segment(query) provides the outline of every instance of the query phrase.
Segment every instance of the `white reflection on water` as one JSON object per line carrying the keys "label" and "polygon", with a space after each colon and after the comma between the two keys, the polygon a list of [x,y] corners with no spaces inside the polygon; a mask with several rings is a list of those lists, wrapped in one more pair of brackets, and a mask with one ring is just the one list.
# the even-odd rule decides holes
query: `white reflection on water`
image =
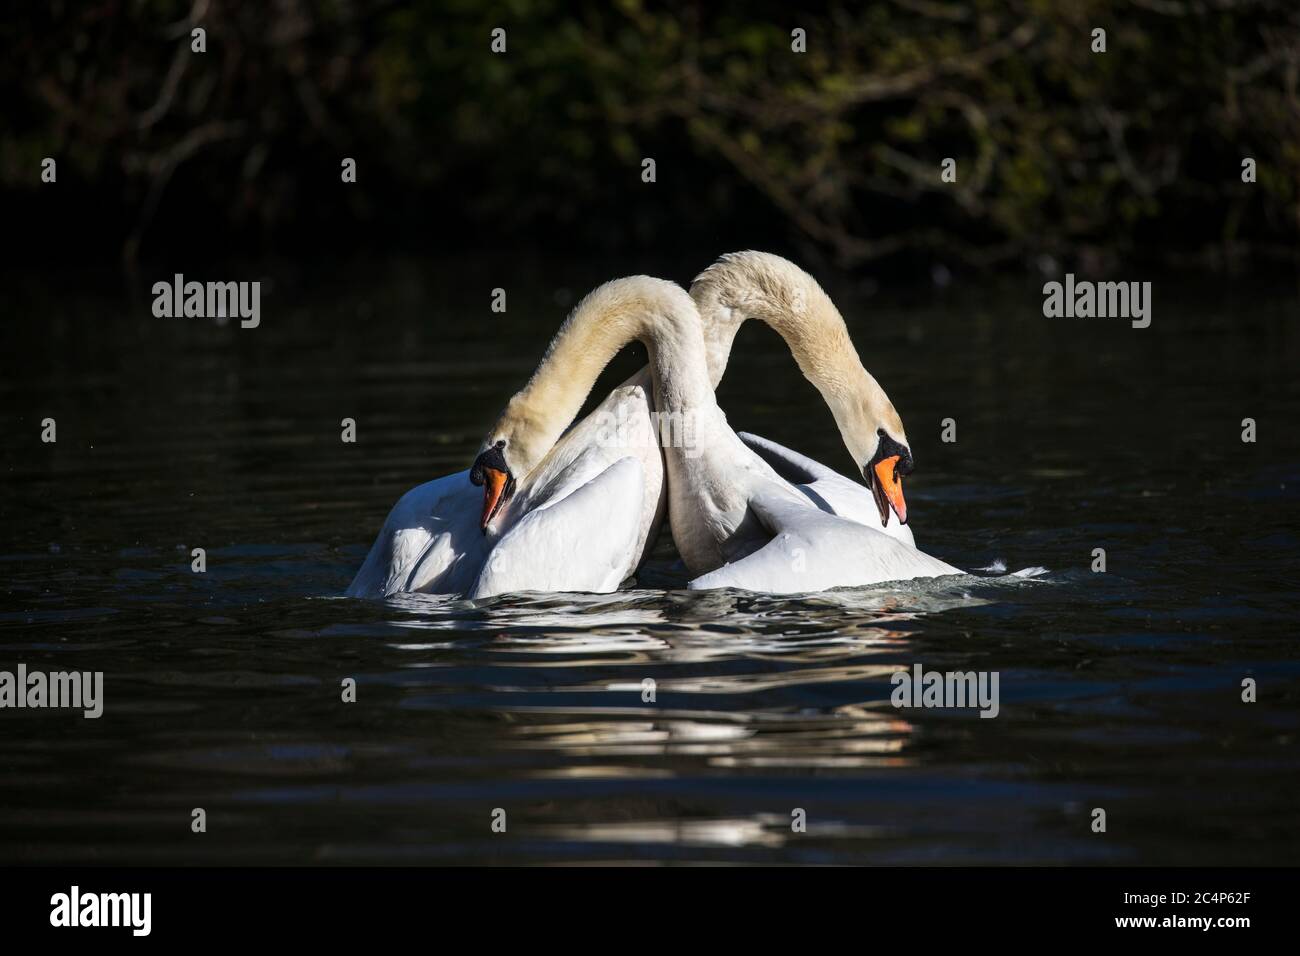
{"label": "white reflection on water", "polygon": [[1015,574],[992,577],[967,575],[834,590],[796,596],[768,595],[733,591],[625,590],[607,594],[563,593],[524,593],[476,602],[450,595],[404,594],[391,596],[384,605],[413,615],[390,622],[397,627],[458,630],[498,628],[511,631],[511,640],[525,641],[537,638],[526,630],[532,628],[553,632],[571,629],[585,633],[597,628],[678,627],[688,630],[707,630],[711,636],[745,626],[747,622],[806,624],[810,618],[853,616],[856,626],[882,618],[897,622],[957,608],[984,605],[994,599],[971,593],[1042,583],[1040,579]]}
{"label": "white reflection on water", "polygon": [[795,834],[791,829],[790,818],[772,814],[756,814],[751,817],[739,817],[672,821],[648,820],[596,823],[579,826],[551,826],[540,828],[543,836],[592,843],[631,844],[665,844],[704,847],[781,847],[793,837],[803,840],[819,837],[874,839],[889,834],[885,828],[832,822],[808,823],[806,833]]}
{"label": "white reflection on water", "polygon": [[[789,597],[741,593],[629,590],[607,595],[526,593],[479,603],[442,596],[401,595],[388,602],[389,625],[412,633],[455,632],[450,641],[415,640],[387,645],[409,657],[405,669],[472,666],[476,708],[502,716],[490,750],[513,763],[519,778],[579,783],[659,781],[750,771],[845,774],[909,768],[922,760],[914,745],[922,730],[888,704],[889,676],[912,661],[915,641],[929,617],[994,602],[1001,588],[1035,586],[1033,581],[1008,575],[996,578],[965,576]],[[675,844],[704,847],[781,847],[790,836],[790,820],[776,816],[657,820],[651,812],[633,821],[585,819],[575,807],[574,818],[546,826],[534,835],[591,844]],[[875,827],[848,827],[822,820],[808,829],[828,835],[875,838]],[[438,707],[437,676],[418,701]],[[654,680],[655,700],[642,698],[647,678]]]}

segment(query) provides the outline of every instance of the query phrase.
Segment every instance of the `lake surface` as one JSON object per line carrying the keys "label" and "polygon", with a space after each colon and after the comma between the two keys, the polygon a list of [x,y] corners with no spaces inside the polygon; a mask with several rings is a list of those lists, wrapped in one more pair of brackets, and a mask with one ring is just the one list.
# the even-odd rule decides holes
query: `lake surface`
{"label": "lake surface", "polygon": [[[1125,320],[1044,319],[1040,278],[931,289],[832,287],[865,361],[903,414],[918,466],[906,489],[919,546],[976,575],[791,598],[685,590],[668,531],[634,586],[612,595],[534,595],[473,602],[417,594],[383,604],[340,599],[393,502],[411,485],[467,467],[488,424],[527,375],[573,300],[613,271],[556,266],[525,273],[403,259],[264,271],[261,327],[151,316],[150,273],[124,291],[120,278],[13,276],[0,337],[3,495],[0,499],[0,669],[105,671],[104,717],[91,721],[68,711],[0,710],[0,863],[406,863],[1293,864],[1300,860],[1300,639],[1300,392],[1297,288],[1156,278],[1152,327],[1134,331]],[[774,334],[753,322],[743,329],[719,398],[731,421],[851,472],[830,415]],[[928,669],[998,671],[1000,714],[893,708],[889,674],[919,662]],[[605,378],[601,393],[640,364],[630,353]],[[259,270],[233,268],[191,277],[256,279]],[[504,317],[487,308],[495,286],[510,292]],[[44,417],[57,420],[57,444],[40,443]],[[358,442],[340,442],[342,418],[356,419]],[[206,548],[207,573],[191,573],[193,547]],[[1241,442],[1242,418],[1257,419],[1258,441]],[[358,702],[342,704],[340,682],[356,679]],[[192,809],[207,811],[207,833],[191,833]],[[1240,701],[1245,677],[1258,681],[1258,702]],[[1031,580],[999,573],[1034,566],[1049,572]],[[957,442],[940,441],[942,419],[956,420]],[[1105,548],[1107,572],[1092,572],[1093,548]],[[1091,832],[1096,807],[1107,811],[1106,833]],[[506,833],[491,831],[494,809],[506,810]],[[807,832],[791,832],[794,810],[806,811]],[[656,702],[640,699],[645,678],[657,682]],[[686,283],[703,262],[669,276]]]}

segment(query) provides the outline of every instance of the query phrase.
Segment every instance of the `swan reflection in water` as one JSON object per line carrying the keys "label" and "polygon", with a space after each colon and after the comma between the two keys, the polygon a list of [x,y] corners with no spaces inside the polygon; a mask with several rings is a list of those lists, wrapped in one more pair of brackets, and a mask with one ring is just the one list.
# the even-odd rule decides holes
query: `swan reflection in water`
{"label": "swan reflection in water", "polygon": [[[821,592],[792,598],[739,592],[631,589],[611,594],[525,594],[480,601],[419,594],[396,595],[386,603],[390,626],[401,635],[389,644],[428,680],[411,690],[404,707],[445,708],[437,671],[473,660],[480,673],[475,706],[501,717],[492,749],[524,762],[515,772],[523,779],[581,782],[648,782],[684,776],[715,776],[738,780],[746,772],[847,773],[914,767],[920,732],[910,713],[889,705],[890,675],[912,666],[927,617],[992,603],[1000,589],[1035,586],[1035,579],[1011,575],[989,578],[963,576]],[[587,821],[576,803],[569,821],[544,828],[554,838],[601,843],[670,842],[767,846],[791,836],[788,818],[654,819],[665,815],[650,800],[643,820]],[[841,824],[819,817],[818,833]]]}

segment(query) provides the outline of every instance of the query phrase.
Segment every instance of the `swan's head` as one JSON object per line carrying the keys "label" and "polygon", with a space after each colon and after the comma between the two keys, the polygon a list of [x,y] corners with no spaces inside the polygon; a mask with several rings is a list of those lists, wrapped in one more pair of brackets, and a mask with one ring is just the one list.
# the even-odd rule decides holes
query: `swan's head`
{"label": "swan's head", "polygon": [[516,485],[515,474],[506,460],[507,441],[502,439],[487,447],[478,455],[470,471],[470,480],[475,486],[484,486],[484,500],[481,521],[481,529],[485,535],[492,520],[513,495]]}
{"label": "swan's head", "polygon": [[533,414],[528,398],[520,393],[512,397],[501,417],[485,439],[470,472],[470,480],[474,485],[485,487],[481,526],[485,535],[491,522],[514,494],[518,477],[528,475],[555,441],[543,418]]}
{"label": "swan's head", "polygon": [[835,413],[844,441],[872,492],[879,510],[882,526],[888,525],[890,510],[896,514],[900,524],[907,524],[907,509],[902,489],[902,478],[913,470],[914,462],[900,417],[884,392],[868,373],[865,385],[857,390],[857,399],[842,406]]}
{"label": "swan's head", "polygon": [[863,467],[863,476],[871,489],[881,516],[882,527],[887,525],[891,508],[897,516],[901,525],[907,525],[907,509],[902,490],[902,478],[913,470],[914,464],[910,449],[904,441],[900,442],[882,428],[878,430],[878,440],[876,449]]}

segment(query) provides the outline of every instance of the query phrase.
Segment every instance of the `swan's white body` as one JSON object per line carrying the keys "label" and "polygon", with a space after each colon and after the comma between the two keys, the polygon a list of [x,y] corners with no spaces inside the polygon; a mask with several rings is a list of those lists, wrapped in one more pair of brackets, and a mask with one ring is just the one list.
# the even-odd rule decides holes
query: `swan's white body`
{"label": "swan's white body", "polygon": [[[536,468],[527,475],[485,536],[478,526],[484,491],[471,483],[467,470],[419,485],[399,499],[347,592],[348,596],[379,598],[402,592],[451,593],[477,598],[522,591],[579,591],[603,593],[613,591],[640,565],[662,518],[663,460],[651,429],[649,373],[645,369],[610,394],[594,411],[565,434]],[[603,432],[610,421],[627,424],[613,442]]]}
{"label": "swan's white body", "polygon": [[[652,543],[667,503],[679,551],[690,570],[707,574],[690,586],[790,592],[960,572],[915,550],[911,530],[890,513],[884,528],[869,490],[812,460],[756,436],[736,436],[713,398],[739,325],[752,315],[767,322],[785,337],[801,367],[830,403],[849,445],[851,411],[841,411],[856,378],[820,353],[831,349],[850,356],[859,374],[878,390],[858,361],[840,317],[811,277],[783,259],[756,252],[726,257],[696,280],[691,292],[703,315],[676,285],[642,277],[606,284],[582,302],[557,336],[533,379],[504,414],[532,422],[545,416],[521,401],[531,389],[531,403],[559,406],[550,417],[571,416],[611,355],[633,338],[641,338],[651,351],[652,365],[624,384],[549,449],[484,535],[478,530],[483,491],[470,483],[468,470],[409,490],[393,509],[347,594],[377,598],[400,592],[463,593],[472,598],[519,591],[613,591],[636,570]],[[665,460],[652,414],[655,408],[689,418],[696,429],[690,453],[668,444],[669,495],[664,494]],[[565,372],[563,387],[543,373],[548,364]],[[605,291],[622,283],[622,298]]]}
{"label": "swan's white body", "polygon": [[740,431],[738,436],[748,448],[761,458],[815,506],[822,511],[852,520],[877,530],[913,548],[915,543],[912,527],[900,523],[894,513],[890,512],[887,526],[881,526],[877,507],[870,493],[861,483],[853,481],[817,461],[760,436]]}
{"label": "swan's white body", "polygon": [[[738,478],[733,478],[727,498],[744,497],[748,515],[736,521],[736,511],[714,497],[702,499],[687,492],[680,501],[673,498],[677,485],[671,469],[669,490],[674,538],[682,550],[682,538],[697,538],[688,548],[703,548],[703,554],[725,556],[728,562],[689,581],[690,589],[733,588],[770,593],[799,593],[961,573],[962,571],[916,549],[909,529],[892,518],[889,525],[881,529],[875,505],[863,488],[813,461],[757,436],[737,435],[746,451],[766,469],[747,462]],[[722,532],[713,542],[697,540],[702,536],[692,533],[702,513],[711,513]],[[768,465],[769,461],[808,469],[809,481],[793,485]],[[713,470],[718,464],[706,461],[695,468],[696,476]],[[736,473],[737,461],[723,463],[728,475]]]}
{"label": "swan's white body", "polygon": [[[670,525],[678,551],[690,571],[697,575],[688,585],[693,589],[728,587],[772,593],[800,593],[910,578],[933,577],[962,572],[883,531],[878,512],[873,515],[876,527],[819,507],[817,485],[860,513],[860,499],[847,493],[847,482],[816,463],[759,438],[749,440],[785,468],[807,479],[800,487],[782,477],[773,466],[731,429],[715,399],[701,323],[656,321],[653,329],[656,408],[662,413],[691,419],[693,443],[665,445]],[[694,313],[695,303],[683,295],[674,310]]]}

